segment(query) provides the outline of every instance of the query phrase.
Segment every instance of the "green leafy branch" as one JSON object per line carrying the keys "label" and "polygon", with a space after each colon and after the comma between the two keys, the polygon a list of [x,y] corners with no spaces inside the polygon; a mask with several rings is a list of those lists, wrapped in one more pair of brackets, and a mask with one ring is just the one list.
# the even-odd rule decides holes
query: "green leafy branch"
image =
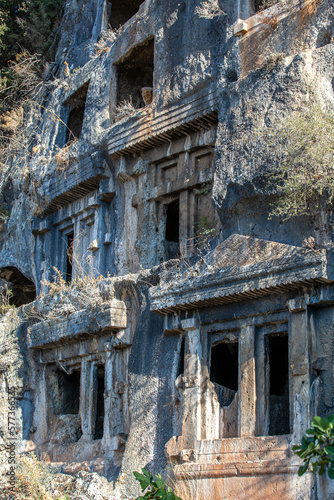
{"label": "green leafy branch", "polygon": [[145,492],[144,496],[140,496],[135,500],[148,500],[152,499],[169,500],[182,500],[176,496],[172,490],[166,484],[164,480],[160,474],[156,474],[154,478],[145,468],[142,468],[142,474],[138,472],[133,472],[134,476],[139,482],[143,493]]}
{"label": "green leafy branch", "polygon": [[311,465],[313,474],[323,475],[326,469],[328,470],[328,475],[330,479],[334,479],[334,413],[326,419],[318,416],[314,417],[311,428],[306,430],[307,435],[303,437],[300,445],[296,445],[292,448],[295,454],[299,456],[305,464],[299,468],[298,475],[301,476],[306,473]]}

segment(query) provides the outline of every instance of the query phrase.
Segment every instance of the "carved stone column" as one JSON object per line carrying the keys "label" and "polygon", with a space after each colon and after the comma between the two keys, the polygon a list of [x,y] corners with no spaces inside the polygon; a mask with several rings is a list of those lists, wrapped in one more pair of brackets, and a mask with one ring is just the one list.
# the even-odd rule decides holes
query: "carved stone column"
{"label": "carved stone column", "polygon": [[82,440],[92,440],[94,436],[95,424],[95,418],[97,390],[97,367],[96,363],[88,361],[87,358],[83,358],[81,362],[81,373],[80,396],[80,407],[79,412],[81,420],[82,436]]}
{"label": "carved stone column", "polygon": [[[306,301],[304,297],[299,298],[288,301],[289,317],[289,352],[290,374],[290,426],[292,426],[292,443],[300,443],[303,436],[306,430],[310,425],[310,377],[309,346],[310,340],[309,336],[308,315]],[[309,498],[309,495],[312,479],[309,474],[304,481],[296,480],[296,498]]]}
{"label": "carved stone column", "polygon": [[239,352],[240,367],[239,368],[239,419],[239,436],[255,436],[256,414],[256,384],[255,363],[254,348],[255,330],[254,326],[246,326],[241,329]]}
{"label": "carved stone column", "polygon": [[310,389],[309,342],[308,321],[307,308],[305,300],[303,297],[287,301],[290,314],[289,323],[289,346],[290,378],[290,425],[292,425],[293,441],[299,443],[306,430],[310,424],[310,413],[309,409]]}
{"label": "carved stone column", "polygon": [[182,329],[185,330],[185,364],[183,382],[184,389],[183,394],[183,416],[182,431],[183,443],[186,448],[194,449],[198,439],[201,439],[201,408],[200,404],[201,397],[200,392],[201,370],[201,363],[202,353],[200,329],[200,324],[198,318],[192,318],[181,321]]}
{"label": "carved stone column", "polygon": [[116,355],[114,347],[112,342],[108,342],[104,344],[104,350],[106,354],[105,373],[104,405],[104,423],[103,442],[105,447],[110,446],[110,443],[113,436],[113,425],[114,423],[113,418],[113,414],[117,395],[114,393],[113,388],[114,383],[113,378],[113,371],[114,359]]}
{"label": "carved stone column", "polygon": [[48,400],[47,396],[46,373],[46,364],[41,364],[40,374],[38,380],[38,389],[36,392],[35,409],[33,423],[33,427],[36,428],[36,432],[34,436],[34,440],[38,443],[42,443],[48,440]]}

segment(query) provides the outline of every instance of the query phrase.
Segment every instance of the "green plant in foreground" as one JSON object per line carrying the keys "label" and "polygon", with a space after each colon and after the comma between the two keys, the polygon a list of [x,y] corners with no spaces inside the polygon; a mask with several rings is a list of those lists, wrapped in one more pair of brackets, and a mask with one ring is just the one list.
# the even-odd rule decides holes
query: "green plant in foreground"
{"label": "green plant in foreground", "polygon": [[334,479],[334,413],[326,419],[318,416],[314,417],[311,428],[306,430],[307,435],[302,438],[301,445],[296,445],[292,448],[295,454],[299,456],[304,461],[304,465],[299,468],[298,475],[301,476],[308,471],[310,463],[312,466],[312,472],[315,474],[323,475],[326,469],[328,470],[328,475],[330,479]]}
{"label": "green plant in foreground", "polygon": [[169,500],[182,500],[176,496],[172,490],[166,484],[164,480],[160,474],[156,474],[155,478],[144,468],[142,468],[142,474],[138,472],[133,472],[134,476],[140,483],[141,488],[143,493],[147,490],[143,497],[142,495],[135,500],[143,499],[144,500],[154,499]]}

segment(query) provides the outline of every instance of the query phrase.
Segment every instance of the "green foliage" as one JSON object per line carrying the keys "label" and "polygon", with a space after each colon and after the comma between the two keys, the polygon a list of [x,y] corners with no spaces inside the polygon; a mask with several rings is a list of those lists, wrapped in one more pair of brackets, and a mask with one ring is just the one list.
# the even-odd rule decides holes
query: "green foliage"
{"label": "green foliage", "polygon": [[0,9],[0,68],[6,67],[8,60],[14,59],[17,53],[27,50],[31,53],[39,53],[47,58],[52,58],[54,53],[56,37],[62,15],[64,0],[24,0],[22,3],[17,0],[1,0]]}
{"label": "green foliage", "polygon": [[56,34],[61,22],[64,0],[25,0],[19,9],[19,17],[17,21],[22,30],[24,39],[24,47],[31,52],[38,52],[47,57],[52,58],[54,49]]}
{"label": "green foliage", "polygon": [[328,475],[330,479],[334,479],[334,413],[326,419],[318,416],[314,417],[311,428],[306,430],[307,435],[302,438],[301,445],[296,445],[292,448],[295,454],[299,456],[305,464],[299,468],[298,475],[301,476],[306,473],[311,464],[313,474],[323,475],[326,469],[328,470]]}
{"label": "green foliage", "polygon": [[269,174],[268,180],[278,191],[279,196],[278,201],[271,210],[271,215],[279,215],[287,219],[294,216],[314,213],[327,204],[331,204],[334,196],[334,117],[330,113],[322,111],[316,103],[304,110],[296,113],[284,120],[281,127],[265,137],[270,154],[279,160],[279,166]]}
{"label": "green foliage", "polygon": [[142,468],[142,474],[138,472],[133,472],[134,476],[140,483],[141,488],[143,493],[146,491],[144,495],[137,498],[136,500],[148,500],[152,499],[171,500],[182,500],[176,496],[172,490],[167,486],[164,480],[160,474],[156,474],[155,478],[144,468]]}
{"label": "green foliage", "polygon": [[0,204],[0,224],[6,222],[8,219],[10,215],[10,212],[5,207]]}
{"label": "green foliage", "polygon": [[15,306],[10,303],[13,295],[13,293],[11,289],[10,290],[6,284],[0,292],[0,317],[1,317],[6,314],[9,310],[15,307]]}

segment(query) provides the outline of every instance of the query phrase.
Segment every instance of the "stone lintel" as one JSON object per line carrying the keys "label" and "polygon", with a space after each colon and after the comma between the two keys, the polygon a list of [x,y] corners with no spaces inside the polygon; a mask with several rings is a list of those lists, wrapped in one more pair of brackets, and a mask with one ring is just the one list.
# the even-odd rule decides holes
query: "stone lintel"
{"label": "stone lintel", "polygon": [[287,301],[288,308],[290,313],[295,313],[305,311],[307,307],[306,301],[305,297],[299,297]]}
{"label": "stone lintel", "polygon": [[184,332],[183,328],[182,327],[179,315],[171,314],[166,314],[164,317],[164,333],[165,335],[172,334],[180,334]]}
{"label": "stone lintel", "polygon": [[85,339],[91,336],[97,336],[102,335],[113,330],[125,329],[127,326],[127,319],[125,302],[114,299],[110,303],[110,307],[102,310],[81,310],[74,313],[67,317],[49,320],[33,325],[30,330],[31,336],[30,348],[47,348],[69,342],[74,340]]}
{"label": "stone lintel", "polygon": [[[251,437],[233,438],[201,440],[196,442],[193,455],[196,457],[196,462],[189,460],[195,468],[194,472],[198,467],[198,471],[207,469],[214,473],[215,468],[218,474],[225,476],[238,475],[239,468],[243,467],[247,475],[253,469],[253,475],[262,474],[261,470],[264,466],[279,469],[286,465],[295,466],[294,473],[297,469],[298,459],[292,456],[289,452],[291,448],[291,436],[261,436],[257,437]],[[182,436],[173,436],[166,444],[165,452],[167,457],[176,460],[178,460],[180,464],[185,462],[182,458],[185,452],[189,451]],[[234,474],[231,473],[234,468]],[[210,461],[207,457],[211,457]]]}
{"label": "stone lintel", "polygon": [[307,305],[312,306],[318,306],[334,304],[334,289],[331,285],[327,285],[325,284],[319,287],[318,287],[316,291],[311,295],[307,296]]}
{"label": "stone lintel", "polygon": [[113,199],[114,198],[116,193],[115,190],[114,182],[112,178],[105,178],[100,180],[99,191],[100,199],[103,201],[110,203]]}
{"label": "stone lintel", "polygon": [[[150,290],[151,300],[151,310],[160,313],[174,313],[180,310],[190,310],[202,307],[257,298],[261,295],[301,289],[313,285],[325,285],[334,282],[334,262],[332,253],[324,249],[315,251],[235,234],[228,238],[208,255],[200,265],[193,265],[194,273],[189,269],[189,278],[185,281],[175,282],[172,289],[164,285],[156,287]],[[295,304],[291,303],[292,310],[303,310],[304,305],[296,299]]]}
{"label": "stone lintel", "polygon": [[246,22],[240,19],[238,19],[238,20],[234,27],[234,33],[237,37],[238,36],[245,34],[248,30],[248,26]]}
{"label": "stone lintel", "polygon": [[66,172],[56,170],[51,180],[48,180],[43,183],[43,190],[50,201],[44,211],[43,216],[48,215],[69,204],[81,198],[85,195],[99,188],[101,180],[109,177],[110,173],[107,168],[103,151],[95,150],[66,167]]}
{"label": "stone lintel", "polygon": [[179,138],[182,135],[189,135],[189,132],[195,132],[201,127],[204,129],[209,129],[217,123],[216,100],[216,85],[211,85],[191,96],[180,101],[177,107],[171,105],[168,109],[158,110],[150,106],[142,109],[124,122],[117,123],[111,128],[107,138],[109,155],[116,157],[144,151]]}
{"label": "stone lintel", "polygon": [[197,318],[191,318],[187,319],[181,320],[181,325],[183,330],[189,331],[191,330],[195,330],[199,328],[199,319]]}
{"label": "stone lintel", "polygon": [[194,174],[190,177],[185,176],[176,180],[161,184],[152,190],[150,200],[154,199],[159,201],[163,201],[165,197],[170,194],[179,192],[183,190],[188,190],[204,183],[212,182],[212,173],[200,172]]}
{"label": "stone lintel", "polygon": [[312,3],[313,0],[289,0],[289,2],[283,1],[279,1],[257,13],[245,20],[239,18],[234,25],[234,34],[237,36],[241,36],[260,29],[262,25],[267,26],[270,20],[276,21],[281,20],[290,15],[295,14],[297,10],[301,9]]}

